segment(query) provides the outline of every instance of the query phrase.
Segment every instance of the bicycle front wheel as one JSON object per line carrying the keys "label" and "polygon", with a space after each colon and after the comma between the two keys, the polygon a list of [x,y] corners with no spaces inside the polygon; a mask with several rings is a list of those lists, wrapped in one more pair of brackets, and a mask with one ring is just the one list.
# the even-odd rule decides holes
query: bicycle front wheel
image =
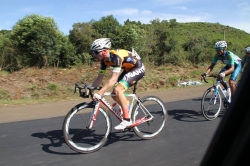
{"label": "bicycle front wheel", "polygon": [[216,98],[212,98],[212,96],[215,91],[215,87],[210,87],[212,88],[207,89],[204,94],[202,98],[201,105],[201,107],[202,113],[205,119],[209,120],[213,120],[218,117],[219,114],[221,110],[222,100],[220,93],[219,92]]}
{"label": "bicycle front wheel", "polygon": [[91,104],[87,103],[82,103],[72,108],[66,116],[63,123],[63,133],[65,141],[69,147],[76,151],[80,153],[88,153],[93,152],[99,150],[107,141],[109,133],[110,135],[111,129],[111,120],[109,115],[104,109],[100,107],[97,115],[94,121],[93,127],[90,129],[88,129],[88,125],[90,118],[94,118],[92,117],[92,113],[94,106]]}
{"label": "bicycle front wheel", "polygon": [[140,124],[136,126],[133,128],[135,133],[141,138],[144,139],[152,139],[158,136],[162,131],[166,124],[167,119],[168,115],[163,102],[158,98],[154,96],[148,96],[141,99],[141,103],[139,102],[136,103],[133,108],[132,111],[131,115],[133,123],[134,123],[139,120],[137,119],[149,118],[150,120],[143,123],[140,123],[140,119],[139,122]]}

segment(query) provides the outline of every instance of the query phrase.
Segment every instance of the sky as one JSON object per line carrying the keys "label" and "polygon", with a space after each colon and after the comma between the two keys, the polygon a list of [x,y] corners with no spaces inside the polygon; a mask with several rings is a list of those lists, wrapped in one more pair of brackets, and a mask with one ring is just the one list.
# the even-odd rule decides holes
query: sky
{"label": "sky", "polygon": [[121,25],[128,19],[131,21],[139,21],[146,24],[150,23],[151,20],[156,19],[165,20],[176,19],[176,21],[180,23],[191,22],[199,22],[220,23],[220,24],[236,28],[244,31],[250,34],[250,0],[211,0],[207,1],[195,0],[114,0],[70,0],[1,0],[0,9],[0,29],[11,30],[16,23],[27,15],[36,14],[40,15],[43,17],[50,17],[54,19],[59,29],[63,34],[68,35],[70,30],[72,30],[73,24],[76,23],[88,22],[92,20],[98,20],[109,15],[113,15]]}

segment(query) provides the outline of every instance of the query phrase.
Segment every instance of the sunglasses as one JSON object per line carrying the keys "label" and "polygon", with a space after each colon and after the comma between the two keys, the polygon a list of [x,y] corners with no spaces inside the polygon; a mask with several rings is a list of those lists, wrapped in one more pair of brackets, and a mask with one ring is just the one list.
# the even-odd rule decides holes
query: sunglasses
{"label": "sunglasses", "polygon": [[216,48],[216,51],[220,51],[224,49],[223,47],[218,47],[220,48]]}
{"label": "sunglasses", "polygon": [[102,51],[94,51],[93,50],[94,54],[98,54]]}

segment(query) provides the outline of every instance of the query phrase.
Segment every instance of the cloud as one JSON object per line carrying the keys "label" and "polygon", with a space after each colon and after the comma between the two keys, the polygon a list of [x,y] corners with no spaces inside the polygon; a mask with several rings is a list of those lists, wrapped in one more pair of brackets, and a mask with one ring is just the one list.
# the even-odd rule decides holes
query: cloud
{"label": "cloud", "polygon": [[35,11],[34,8],[22,8],[21,11],[26,12],[34,12]]}
{"label": "cloud", "polygon": [[123,8],[125,9],[114,10],[102,12],[105,14],[110,15],[110,14],[115,15],[132,15],[140,13],[139,12],[139,10],[138,9],[130,8]]}
{"label": "cloud", "polygon": [[187,10],[187,7],[183,6],[179,6],[181,7],[174,7],[174,9],[185,10]]}
{"label": "cloud", "polygon": [[245,8],[244,7],[249,5],[248,2],[244,1],[246,2],[242,2],[237,5],[238,8],[243,8],[241,7]]}
{"label": "cloud", "polygon": [[27,7],[19,9],[23,12],[28,13],[46,12],[50,11],[50,7],[48,6],[41,6],[39,7]]}
{"label": "cloud", "polygon": [[193,0],[151,0],[154,4],[165,5],[173,5],[183,3],[181,4],[186,3]]}
{"label": "cloud", "polygon": [[152,11],[148,10],[143,10],[139,13],[143,14],[147,14],[145,15],[152,14]]}
{"label": "cloud", "polygon": [[237,8],[239,8],[240,14],[243,16],[248,16],[249,18],[250,12],[250,6],[249,2],[245,2],[247,1],[243,2],[242,2],[237,5]]}

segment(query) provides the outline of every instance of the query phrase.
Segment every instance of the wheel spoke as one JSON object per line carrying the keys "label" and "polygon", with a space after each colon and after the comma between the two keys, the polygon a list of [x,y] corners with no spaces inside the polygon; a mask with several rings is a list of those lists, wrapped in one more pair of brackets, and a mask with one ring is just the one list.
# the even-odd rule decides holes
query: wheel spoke
{"label": "wheel spoke", "polygon": [[201,107],[202,112],[205,119],[209,120],[213,120],[213,119],[217,118],[221,110],[222,100],[219,92],[215,98],[214,99],[213,94],[215,90],[214,87],[212,87],[205,91],[205,92],[202,98]]}
{"label": "wheel spoke", "polygon": [[[152,139],[158,136],[161,132],[165,126],[167,119],[168,115],[163,102],[158,98],[153,96],[149,96],[142,99],[143,106],[139,106],[139,104],[138,104],[134,106],[132,114],[132,118],[133,122],[137,122],[135,121],[143,117],[148,117],[151,119],[134,127],[134,130],[136,134],[140,137],[144,139]],[[142,108],[147,108],[145,109]]]}
{"label": "wheel spoke", "polygon": [[106,143],[107,139],[108,136],[111,130],[111,123],[110,118],[106,112],[101,108],[97,115],[96,119],[92,128],[91,129],[87,129],[88,124],[93,108],[76,106],[76,107],[72,109],[65,118],[63,125],[63,127],[64,137],[67,144],[74,150],[81,153],[88,153],[93,152],[99,149]]}

